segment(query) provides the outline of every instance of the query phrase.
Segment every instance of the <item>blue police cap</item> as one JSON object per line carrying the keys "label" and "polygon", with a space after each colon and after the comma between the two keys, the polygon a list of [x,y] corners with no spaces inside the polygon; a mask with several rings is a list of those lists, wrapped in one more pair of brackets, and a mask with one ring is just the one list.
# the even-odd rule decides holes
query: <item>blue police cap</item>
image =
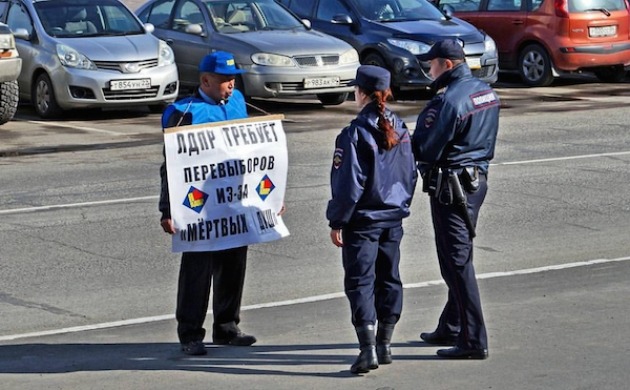
{"label": "blue police cap", "polygon": [[199,72],[206,72],[224,75],[234,75],[244,73],[245,71],[237,68],[234,58],[232,54],[224,51],[217,51],[205,56],[201,61],[199,65]]}
{"label": "blue police cap", "polygon": [[441,58],[453,60],[461,60],[465,59],[465,53],[464,55],[463,45],[459,42],[453,39],[448,39],[436,42],[427,53],[418,56],[419,61],[428,61],[437,58]]}
{"label": "blue police cap", "polygon": [[356,85],[367,91],[382,91],[387,90],[390,86],[390,80],[391,76],[389,71],[386,69],[378,66],[370,65],[361,65],[357,70],[356,78],[348,83],[349,87]]}

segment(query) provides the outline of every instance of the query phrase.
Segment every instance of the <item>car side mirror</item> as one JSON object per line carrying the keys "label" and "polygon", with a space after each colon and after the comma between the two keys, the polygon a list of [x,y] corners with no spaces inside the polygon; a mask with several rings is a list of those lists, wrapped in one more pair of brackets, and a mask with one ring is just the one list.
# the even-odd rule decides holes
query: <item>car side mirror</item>
{"label": "car side mirror", "polygon": [[155,30],[155,26],[151,23],[145,23],[144,26],[145,32],[148,33],[153,33]]}
{"label": "car side mirror", "polygon": [[442,7],[442,10],[443,14],[449,18],[453,18],[454,12],[454,10],[452,6],[448,4]]}
{"label": "car side mirror", "polygon": [[205,37],[206,35],[204,31],[203,26],[200,24],[190,24],[186,26],[185,31],[186,33],[200,36]]}
{"label": "car side mirror", "polygon": [[17,38],[29,41],[31,38],[31,37],[27,30],[23,28],[18,28],[13,32],[12,32],[14,37]]}
{"label": "car side mirror", "polygon": [[306,19],[301,19],[302,24],[309,30],[313,29],[312,28],[312,24],[310,20]]}
{"label": "car side mirror", "polygon": [[332,23],[335,24],[351,25],[353,24],[353,20],[352,19],[349,15],[345,14],[336,14],[338,15],[334,15],[332,19]]}

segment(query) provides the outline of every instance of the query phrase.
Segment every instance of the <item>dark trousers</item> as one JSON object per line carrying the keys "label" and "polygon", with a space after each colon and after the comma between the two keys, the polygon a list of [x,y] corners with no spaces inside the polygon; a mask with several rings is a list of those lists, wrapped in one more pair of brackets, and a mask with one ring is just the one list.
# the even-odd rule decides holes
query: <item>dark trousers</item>
{"label": "dark trousers", "polygon": [[178,324],[177,331],[180,342],[202,341],[206,333],[203,324],[208,310],[210,290],[212,284],[213,299],[212,306],[214,320],[213,327],[213,337],[225,337],[236,334],[239,330],[238,325],[240,321],[240,309],[246,268],[247,246],[227,250],[208,252],[183,252],[179,277],[176,316]]}
{"label": "dark trousers", "polygon": [[[458,334],[458,346],[464,348],[487,348],[487,335],[482,312],[480,296],[473,263],[473,243],[460,210],[455,205],[442,205],[436,197],[431,197],[431,209],[438,257],[442,276],[448,288],[448,299],[439,320],[437,332],[446,335]],[[474,225],[476,225],[478,214],[487,192],[487,183],[484,176],[480,176],[480,189],[472,194],[467,194],[468,210]]]}
{"label": "dark trousers", "polygon": [[395,324],[400,317],[402,309],[403,290],[399,272],[400,252],[400,244],[403,234],[402,224],[391,228],[348,228],[342,230],[343,246],[342,250],[343,264],[345,272],[344,283],[345,291],[350,303],[352,324],[357,327],[378,322]]}

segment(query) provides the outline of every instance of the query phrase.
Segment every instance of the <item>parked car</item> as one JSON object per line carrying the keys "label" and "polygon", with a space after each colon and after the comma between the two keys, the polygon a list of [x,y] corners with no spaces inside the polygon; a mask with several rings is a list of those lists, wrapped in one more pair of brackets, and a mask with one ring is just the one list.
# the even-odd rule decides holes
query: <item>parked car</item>
{"label": "parked car", "polygon": [[591,71],[603,82],[617,82],[622,80],[630,63],[630,40],[628,3],[624,0],[439,0],[439,7],[452,10],[455,15],[467,21],[490,34],[495,40],[497,44],[501,69],[517,70],[525,84],[533,86],[545,86],[551,84],[555,76],[568,72]]}
{"label": "parked car", "polygon": [[18,107],[18,88],[17,79],[20,73],[21,67],[21,60],[16,49],[14,38],[9,27],[4,24],[0,23],[0,125],[4,124],[12,119]]}
{"label": "parked car", "polygon": [[247,97],[269,98],[314,95],[325,105],[341,104],[353,89],[348,83],[353,79],[360,64],[355,50],[345,42],[322,33],[311,30],[297,17],[272,0],[151,0],[143,5],[136,11],[141,21],[155,25],[154,34],[169,43],[174,50],[182,88],[192,88],[198,84],[198,64],[203,57],[212,51],[221,50],[233,53],[238,67],[247,71],[237,78],[237,87]]}
{"label": "parked car", "polygon": [[463,46],[467,61],[474,75],[489,83],[497,81],[498,61],[495,44],[492,38],[468,23],[444,14],[432,4],[425,0],[278,0],[300,17],[308,19],[312,23],[313,28],[342,39],[349,43],[359,52],[361,63],[375,65],[387,68],[392,72],[392,83],[394,87],[413,87],[426,86],[432,82],[429,73],[429,62],[418,61],[417,56],[427,52],[436,41],[448,38],[458,39]]}
{"label": "parked car", "polygon": [[88,107],[106,107],[146,105],[153,109],[160,109],[166,104],[176,99],[178,92],[177,70],[173,53],[168,45],[151,34],[151,26],[144,26],[128,8],[117,0],[0,0],[0,21],[6,23],[15,33],[17,47],[22,59],[22,71],[18,80],[21,98],[32,102],[37,113],[44,118],[54,117],[69,109]]}

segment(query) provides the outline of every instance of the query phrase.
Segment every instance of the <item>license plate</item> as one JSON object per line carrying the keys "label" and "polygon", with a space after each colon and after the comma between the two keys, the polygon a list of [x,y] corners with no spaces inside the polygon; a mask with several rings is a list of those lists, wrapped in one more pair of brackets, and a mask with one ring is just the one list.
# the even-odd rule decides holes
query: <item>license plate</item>
{"label": "license plate", "polygon": [[145,79],[123,80],[114,80],[110,81],[110,90],[123,90],[142,89],[146,89],[151,88],[151,79]]}
{"label": "license plate", "polygon": [[313,88],[317,88],[336,87],[340,85],[340,77],[328,77],[326,78],[308,78],[304,79],[304,89]]}
{"label": "license plate", "polygon": [[481,67],[481,59],[479,58],[475,58],[467,57],[466,60],[466,62],[471,70],[480,69]]}
{"label": "license plate", "polygon": [[589,27],[589,36],[592,37],[600,37],[615,36],[617,32],[617,27],[618,26],[614,25],[613,26],[591,27]]}

